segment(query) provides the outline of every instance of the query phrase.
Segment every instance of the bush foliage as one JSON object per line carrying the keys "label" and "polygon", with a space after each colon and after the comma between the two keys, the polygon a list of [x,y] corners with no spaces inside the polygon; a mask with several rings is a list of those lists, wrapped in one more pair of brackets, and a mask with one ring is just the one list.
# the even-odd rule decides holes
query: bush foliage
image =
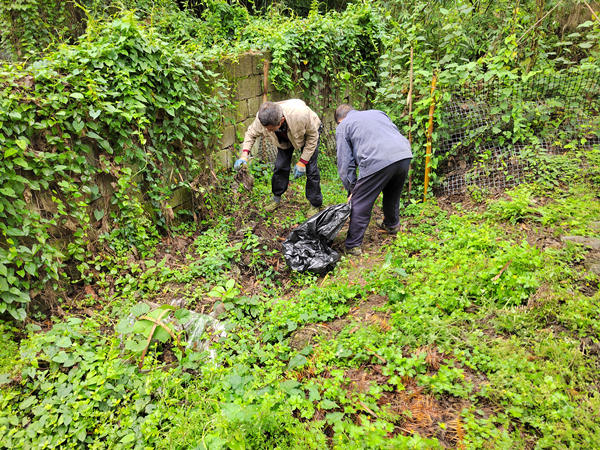
{"label": "bush foliage", "polygon": [[[88,269],[89,252],[98,244],[98,239],[124,238],[124,250],[129,252],[132,246],[141,251],[150,246],[172,217],[169,201],[176,186],[191,186],[205,171],[205,155],[219,130],[221,110],[227,101],[217,91],[222,85],[200,59],[173,46],[140,24],[131,13],[93,29],[75,46],[66,46],[44,59],[27,66],[6,66],[0,75],[2,86],[0,119],[4,153],[1,165],[2,190],[0,212],[4,246],[0,246],[0,271],[3,275],[1,308],[21,320],[31,292],[38,292],[48,283],[62,281],[59,274],[66,261],[74,262],[79,269],[65,281],[77,281]],[[153,211],[145,211],[142,193],[150,202]],[[109,215],[113,226],[104,226]]]}

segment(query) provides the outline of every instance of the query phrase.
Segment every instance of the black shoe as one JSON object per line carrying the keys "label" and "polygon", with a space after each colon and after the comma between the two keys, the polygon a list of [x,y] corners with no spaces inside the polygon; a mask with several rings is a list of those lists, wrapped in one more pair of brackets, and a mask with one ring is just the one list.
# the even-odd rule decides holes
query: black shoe
{"label": "black shoe", "polygon": [[400,229],[400,224],[399,224],[395,226],[391,226],[385,225],[383,221],[379,221],[378,223],[377,221],[377,226],[382,230],[390,234],[397,234]]}

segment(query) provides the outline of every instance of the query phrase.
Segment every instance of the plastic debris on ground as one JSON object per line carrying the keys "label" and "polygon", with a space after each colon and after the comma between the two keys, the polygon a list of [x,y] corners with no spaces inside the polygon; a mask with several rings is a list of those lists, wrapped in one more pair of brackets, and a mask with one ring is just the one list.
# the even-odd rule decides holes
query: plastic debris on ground
{"label": "plastic debris on ground", "polygon": [[[183,328],[187,335],[187,349],[200,352],[205,351],[209,353],[209,359],[214,361],[216,357],[216,351],[211,346],[216,340],[227,337],[226,327],[225,323],[217,319],[224,310],[216,306],[215,309],[209,314],[198,313],[193,311],[189,311],[185,318],[181,320],[181,324],[179,329]],[[172,305],[183,308],[185,305],[185,299],[176,299],[171,302]]]}
{"label": "plastic debris on ground", "polygon": [[287,264],[295,271],[308,271],[321,274],[333,269],[340,258],[340,254],[329,247],[350,215],[350,204],[344,203],[328,207],[312,217],[292,231],[283,245],[283,251]]}

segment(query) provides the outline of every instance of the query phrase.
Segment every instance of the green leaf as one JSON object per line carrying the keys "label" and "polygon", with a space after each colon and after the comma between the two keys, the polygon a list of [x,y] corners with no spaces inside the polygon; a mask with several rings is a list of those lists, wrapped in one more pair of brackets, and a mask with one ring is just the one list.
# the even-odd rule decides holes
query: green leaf
{"label": "green leaf", "polygon": [[88,131],[86,135],[88,136],[86,137],[92,138],[98,140],[103,140],[103,138],[99,135],[96,133],[92,131]]}
{"label": "green leaf", "polygon": [[298,367],[304,366],[307,362],[307,358],[304,356],[300,354],[296,354],[289,362],[288,366],[288,370],[292,370]]}
{"label": "green leaf", "polygon": [[63,350],[61,350],[51,359],[52,361],[57,363],[62,364],[68,361],[69,359],[69,355]]}
{"label": "green leaf", "polygon": [[26,263],[24,267],[25,267],[26,272],[30,274],[31,275],[35,276],[37,273],[38,268],[36,264],[32,263]]}
{"label": "green leaf", "polygon": [[70,94],[70,97],[77,99],[83,99],[84,97],[84,95],[80,93],[76,92]]}
{"label": "green leaf", "polygon": [[181,322],[183,322],[187,320],[191,314],[189,310],[182,308],[181,308],[174,312],[174,317]]}
{"label": "green leaf", "polygon": [[577,28],[585,28],[593,26],[593,21],[588,20],[578,25]]}
{"label": "green leaf", "polygon": [[143,351],[146,346],[146,342],[145,340],[135,339],[127,339],[125,343],[125,347],[126,349],[136,353]]}
{"label": "green leaf", "polygon": [[135,433],[130,433],[126,435],[121,441],[122,444],[128,444],[134,442],[136,439]]}
{"label": "green leaf", "polygon": [[7,158],[15,154],[19,153],[19,149],[15,147],[10,147],[6,149],[4,153],[4,157]]}
{"label": "green leaf", "polygon": [[17,197],[17,196],[15,192],[12,188],[8,187],[3,187],[5,188],[0,188],[0,193],[1,193],[9,197]]}
{"label": "green leaf", "polygon": [[321,402],[321,408],[326,410],[338,408],[339,406],[338,404],[328,399],[323,399]]}
{"label": "green leaf", "polygon": [[[157,340],[163,343],[167,342],[171,337],[170,335],[163,326],[157,325],[154,334],[152,338]],[[167,324],[163,324],[168,328],[172,328]]]}
{"label": "green leaf", "polygon": [[296,380],[286,380],[280,383],[281,389],[285,392],[289,394],[295,391],[296,390],[300,387],[300,383]]}
{"label": "green leaf", "polygon": [[26,312],[24,308],[19,308],[15,310],[11,308],[8,308],[8,311],[15,320],[21,321],[25,320],[26,316]]}
{"label": "green leaf", "polygon": [[344,415],[344,413],[340,412],[332,412],[334,413],[330,413],[326,414],[326,419],[329,423],[333,424],[339,422],[343,419]]}
{"label": "green leaf", "polygon": [[24,139],[16,139],[15,142],[17,145],[21,150],[25,150],[27,148],[28,144],[28,140]]}
{"label": "green leaf", "polygon": [[62,423],[66,426],[68,426],[72,421],[72,416],[70,413],[66,412],[61,416],[62,418]]}
{"label": "green leaf", "polygon": [[131,323],[130,319],[126,318],[122,318],[117,324],[115,328],[115,331],[120,334],[126,334],[132,331],[133,327],[132,323]]}
{"label": "green leaf", "polygon": [[309,400],[310,402],[318,401],[322,398],[317,387],[313,385],[307,387]]}
{"label": "green leaf", "polygon": [[139,302],[131,308],[130,313],[135,316],[138,317],[141,315],[145,314],[150,310],[150,306],[147,304],[143,302]]}
{"label": "green leaf", "polygon": [[78,440],[82,442],[86,439],[87,435],[87,430],[84,426],[84,428],[77,432],[76,436]]}
{"label": "green leaf", "polygon": [[176,309],[174,306],[167,304],[163,304],[158,308],[149,313],[148,316],[157,319],[162,316],[162,318],[164,318],[169,314],[164,314],[165,309],[166,310],[170,310],[172,311]]}
{"label": "green leaf", "polygon": [[94,212],[94,216],[96,220],[97,221],[101,220],[104,216],[104,214],[105,214],[103,210],[95,209]]}
{"label": "green leaf", "polygon": [[27,409],[35,403],[36,403],[37,399],[35,396],[30,396],[28,397],[20,403],[19,408],[23,410]]}
{"label": "green leaf", "polygon": [[65,348],[71,347],[72,346],[72,342],[70,338],[67,336],[63,336],[59,338],[55,343],[58,347]]}
{"label": "green leaf", "polygon": [[132,332],[135,333],[144,335],[146,337],[148,336],[151,330],[154,325],[151,321],[144,319],[142,319],[135,322],[132,329]]}
{"label": "green leaf", "polygon": [[84,126],[85,125],[84,122],[79,119],[78,119],[74,121],[73,121],[72,125],[76,133],[80,133]]}

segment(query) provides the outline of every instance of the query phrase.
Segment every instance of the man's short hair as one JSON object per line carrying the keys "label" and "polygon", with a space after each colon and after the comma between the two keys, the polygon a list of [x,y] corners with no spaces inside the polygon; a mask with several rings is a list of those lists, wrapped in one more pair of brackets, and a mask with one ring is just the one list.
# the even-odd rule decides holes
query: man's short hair
{"label": "man's short hair", "polygon": [[270,125],[275,126],[279,125],[283,116],[283,111],[280,105],[273,102],[267,101],[260,106],[258,113],[258,118],[262,125],[266,127]]}
{"label": "man's short hair", "polygon": [[347,116],[348,112],[354,110],[354,109],[351,105],[347,104],[340,104],[335,111],[334,115],[334,119],[337,123],[343,119]]}

